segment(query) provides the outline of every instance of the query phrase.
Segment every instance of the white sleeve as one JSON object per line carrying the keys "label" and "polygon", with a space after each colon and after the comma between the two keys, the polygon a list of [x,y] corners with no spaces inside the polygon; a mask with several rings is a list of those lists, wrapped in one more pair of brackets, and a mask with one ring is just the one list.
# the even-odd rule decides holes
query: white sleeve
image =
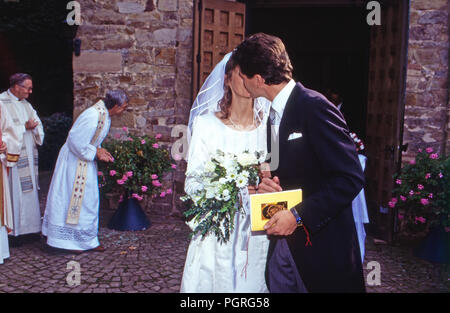
{"label": "white sleeve", "polygon": [[197,117],[193,124],[193,128],[191,141],[189,145],[188,152],[188,160],[186,173],[185,188],[185,192],[188,194],[192,194],[203,187],[202,183],[194,178],[194,174],[203,172],[205,164],[210,158],[206,143],[204,134],[207,133],[208,130],[203,127],[206,124],[202,122],[201,118]]}
{"label": "white sleeve", "polygon": [[28,115],[28,119],[32,119],[38,122],[38,124],[31,132],[33,136],[36,145],[40,145],[39,146],[43,144],[44,136],[44,131],[42,123],[36,112],[30,103],[26,102],[26,110]]}
{"label": "white sleeve", "polygon": [[99,116],[97,111],[92,108],[84,111],[77,119],[69,132],[67,140],[68,147],[70,151],[80,159],[87,161],[93,161],[96,155],[97,149],[96,147],[90,144],[91,141],[96,132],[98,121]]}

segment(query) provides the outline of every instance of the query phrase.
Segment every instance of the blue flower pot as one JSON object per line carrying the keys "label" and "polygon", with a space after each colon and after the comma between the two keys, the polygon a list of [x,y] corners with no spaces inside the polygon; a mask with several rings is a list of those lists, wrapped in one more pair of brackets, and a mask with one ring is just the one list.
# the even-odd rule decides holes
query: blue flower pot
{"label": "blue flower pot", "polygon": [[430,229],[430,231],[421,244],[414,250],[414,255],[422,259],[426,260],[430,262],[444,264],[450,264],[450,232],[446,232],[443,226],[439,225]]}
{"label": "blue flower pot", "polygon": [[114,214],[108,224],[108,228],[121,231],[141,231],[146,229],[150,227],[151,223],[142,209],[139,203],[136,199],[126,197],[119,205],[119,206]]}

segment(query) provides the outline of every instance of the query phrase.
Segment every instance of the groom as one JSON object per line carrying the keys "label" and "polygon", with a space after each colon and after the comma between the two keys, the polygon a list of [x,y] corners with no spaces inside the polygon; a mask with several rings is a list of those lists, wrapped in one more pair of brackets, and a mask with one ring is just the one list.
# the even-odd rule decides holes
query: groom
{"label": "groom", "polygon": [[258,187],[258,192],[262,193],[301,188],[303,192],[303,202],[290,210],[279,211],[266,225],[267,234],[271,236],[266,272],[266,281],[270,292],[365,292],[365,288],[359,246],[351,206],[352,201],[363,187],[364,178],[354,145],[345,122],[339,110],[322,95],[292,80],[292,66],[284,45],[279,38],[262,33],[258,33],[243,41],[236,49],[233,56],[240,68],[240,74],[248,91],[252,97],[264,97],[272,101],[268,130],[268,144],[270,149],[271,137],[278,141],[279,151],[271,151],[272,159],[277,152],[280,164],[272,173],[273,178],[265,177]]}

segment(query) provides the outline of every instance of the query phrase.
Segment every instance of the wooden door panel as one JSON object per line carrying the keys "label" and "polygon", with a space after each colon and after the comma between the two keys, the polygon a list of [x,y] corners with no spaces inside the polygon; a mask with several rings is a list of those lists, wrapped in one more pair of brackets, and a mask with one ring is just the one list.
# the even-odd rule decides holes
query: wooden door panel
{"label": "wooden door panel", "polygon": [[388,207],[393,186],[393,175],[398,169],[401,159],[401,148],[403,120],[405,82],[406,72],[407,17],[409,5],[407,0],[387,0],[382,2],[381,13],[381,26],[371,26],[370,47],[368,98],[366,123],[367,127],[366,146],[368,158],[366,173],[367,183],[366,188],[371,224],[376,226],[375,234],[390,242],[393,237],[394,226],[396,211]]}
{"label": "wooden door panel", "polygon": [[195,0],[194,28],[194,48],[193,91],[193,99],[206,78],[215,66],[223,57],[227,53],[231,51],[244,39],[245,29],[245,4],[221,0]]}

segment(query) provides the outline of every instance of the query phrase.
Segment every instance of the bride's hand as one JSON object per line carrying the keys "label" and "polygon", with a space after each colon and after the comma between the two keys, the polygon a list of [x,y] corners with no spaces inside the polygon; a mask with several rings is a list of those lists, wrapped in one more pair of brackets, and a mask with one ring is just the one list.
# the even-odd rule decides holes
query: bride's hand
{"label": "bride's hand", "polygon": [[259,174],[261,181],[264,178],[270,178],[272,177],[270,169],[270,167],[269,163],[265,162],[263,163],[261,163],[260,167]]}
{"label": "bride's hand", "polygon": [[248,193],[250,194],[254,194],[258,193],[258,188],[257,190],[256,186],[248,186],[247,189],[248,189]]}
{"label": "bride's hand", "polygon": [[279,191],[282,191],[282,187],[280,186],[280,182],[278,177],[276,175],[273,179],[269,178],[263,178],[262,182],[259,184],[258,189],[258,193],[281,192]]}

